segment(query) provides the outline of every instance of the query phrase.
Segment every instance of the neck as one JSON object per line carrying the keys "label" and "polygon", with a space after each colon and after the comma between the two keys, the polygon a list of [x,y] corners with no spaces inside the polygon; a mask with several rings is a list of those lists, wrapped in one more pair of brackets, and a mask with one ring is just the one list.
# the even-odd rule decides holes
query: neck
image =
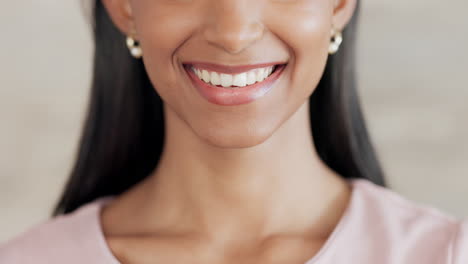
{"label": "neck", "polygon": [[[148,223],[156,219],[166,223],[158,226],[167,230],[169,225],[186,230],[195,230],[216,238],[232,240],[243,235],[253,239],[280,233],[301,233],[315,229],[328,230],[322,226],[324,222],[333,223],[333,217],[337,218],[337,204],[342,209],[346,198],[344,181],[327,167],[323,163],[316,153],[311,134],[307,102],[267,140],[253,147],[232,149],[214,147],[196,137],[187,125],[168,110],[166,118],[166,144],[158,167],[145,185],[145,200]],[[244,229],[248,232],[238,232]]]}

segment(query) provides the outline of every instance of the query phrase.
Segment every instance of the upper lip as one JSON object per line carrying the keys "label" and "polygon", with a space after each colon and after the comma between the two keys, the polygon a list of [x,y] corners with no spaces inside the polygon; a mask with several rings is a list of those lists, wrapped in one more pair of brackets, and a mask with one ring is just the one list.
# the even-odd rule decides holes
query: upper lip
{"label": "upper lip", "polygon": [[286,64],[287,63],[282,61],[263,63],[256,64],[240,65],[224,65],[212,63],[204,62],[197,62],[193,61],[195,62],[185,62],[182,64],[186,65],[190,65],[198,69],[203,69],[220,73],[233,74],[237,74],[249,71],[250,70],[259,68],[263,68],[271,66]]}

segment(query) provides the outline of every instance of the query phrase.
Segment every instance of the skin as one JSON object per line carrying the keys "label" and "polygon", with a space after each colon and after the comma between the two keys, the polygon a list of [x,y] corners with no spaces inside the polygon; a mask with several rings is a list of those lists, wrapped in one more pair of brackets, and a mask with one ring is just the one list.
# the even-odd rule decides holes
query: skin
{"label": "skin", "polygon": [[[327,167],[317,155],[311,134],[308,99],[316,87],[324,70],[328,55],[331,28],[343,29],[349,21],[355,10],[357,0],[102,0],[114,23],[123,34],[132,36],[139,41],[143,51],[143,61],[151,81],[164,102],[166,129],[165,147],[159,165],[148,178],[119,196],[101,211],[101,222],[107,242],[113,254],[123,263],[304,263],[319,251],[340,220],[350,200],[351,188],[349,184]],[[249,104],[230,106],[215,105],[202,98],[191,84],[182,67],[183,61],[200,61],[228,65],[241,65],[280,61],[289,63],[274,89],[265,96]]]}

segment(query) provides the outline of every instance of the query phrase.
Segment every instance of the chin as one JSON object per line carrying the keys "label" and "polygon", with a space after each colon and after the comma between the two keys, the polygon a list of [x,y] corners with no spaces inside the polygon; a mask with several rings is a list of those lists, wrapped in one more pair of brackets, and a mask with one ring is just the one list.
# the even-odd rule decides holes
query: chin
{"label": "chin", "polygon": [[260,145],[269,139],[274,133],[276,127],[269,125],[271,126],[260,126],[248,127],[244,129],[226,129],[212,128],[206,129],[207,127],[202,131],[194,131],[204,141],[208,144],[216,148],[231,149],[247,148],[254,147]]}

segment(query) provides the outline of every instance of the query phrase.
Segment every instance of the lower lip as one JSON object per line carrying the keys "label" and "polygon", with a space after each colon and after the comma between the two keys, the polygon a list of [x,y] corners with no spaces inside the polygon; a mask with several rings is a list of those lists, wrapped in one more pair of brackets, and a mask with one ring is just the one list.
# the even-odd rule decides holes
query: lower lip
{"label": "lower lip", "polygon": [[256,100],[262,97],[270,91],[274,86],[274,85],[281,75],[286,65],[278,65],[276,70],[268,77],[264,81],[243,87],[230,88],[210,85],[199,79],[197,75],[191,70],[191,65],[184,65],[184,67],[195,87],[202,96],[210,102],[219,105],[228,106],[246,104]]}

